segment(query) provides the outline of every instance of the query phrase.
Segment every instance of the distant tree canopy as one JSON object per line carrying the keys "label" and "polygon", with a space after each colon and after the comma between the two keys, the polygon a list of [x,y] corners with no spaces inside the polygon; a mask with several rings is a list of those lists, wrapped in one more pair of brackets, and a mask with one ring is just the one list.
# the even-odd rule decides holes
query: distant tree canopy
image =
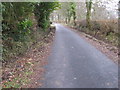
{"label": "distant tree canopy", "polygon": [[[51,20],[57,21],[62,21],[61,22],[63,21],[69,23],[71,23],[71,25],[74,21],[71,15],[72,15],[71,12],[74,11],[76,15],[75,14],[76,18],[75,16],[76,20],[75,18],[76,21],[85,20],[87,23],[87,25],[85,26],[89,27],[90,25],[90,19],[93,20],[104,20],[117,19],[118,17],[118,11],[117,13],[118,6],[117,4],[119,3],[113,0],[112,1],[110,0],[101,0],[103,1],[99,0],[95,0],[97,1],[91,0],[85,0],[81,2],[61,2],[61,6],[62,6],[60,10],[55,11],[53,15],[52,13],[53,16],[50,16],[55,18]],[[59,20],[58,19],[58,14],[59,16]],[[72,7],[74,6],[74,8],[70,8]]]}

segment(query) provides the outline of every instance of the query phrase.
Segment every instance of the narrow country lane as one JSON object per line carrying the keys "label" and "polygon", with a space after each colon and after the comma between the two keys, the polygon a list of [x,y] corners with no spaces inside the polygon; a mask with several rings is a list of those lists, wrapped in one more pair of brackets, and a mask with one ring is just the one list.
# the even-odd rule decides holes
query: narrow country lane
{"label": "narrow country lane", "polygon": [[103,54],[94,47],[87,42],[74,32],[67,28],[59,24],[56,24],[56,32],[55,39],[52,50],[51,54],[48,59],[48,64],[45,68],[46,70],[45,75],[45,79],[43,80],[43,84],[42,88],[118,88],[118,69],[117,64],[116,64],[110,60]]}

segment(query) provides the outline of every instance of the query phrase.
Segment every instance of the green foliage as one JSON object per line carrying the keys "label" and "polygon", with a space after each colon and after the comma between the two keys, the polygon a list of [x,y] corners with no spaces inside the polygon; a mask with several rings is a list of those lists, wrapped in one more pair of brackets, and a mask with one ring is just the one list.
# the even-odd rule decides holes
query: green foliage
{"label": "green foliage", "polygon": [[[15,41],[18,41],[18,40],[25,41],[28,40],[26,38],[27,35],[29,35],[31,32],[30,28],[32,26],[32,21],[29,20],[27,19],[23,21],[18,23],[18,30],[17,30],[18,32],[17,33],[18,33],[18,40]],[[17,38],[16,39],[17,39]],[[26,40],[25,40],[26,39]]]}
{"label": "green foliage", "polygon": [[[32,43],[36,42],[37,36],[36,37],[36,33],[38,33],[38,31],[37,29],[35,34],[35,30],[33,30],[33,27],[35,27],[36,21],[37,19],[38,23],[39,27],[40,25],[41,30],[45,30],[44,31],[49,27],[50,23],[49,17],[52,12],[60,7],[59,3],[57,2],[41,2],[37,3],[33,2],[2,2],[2,4],[0,6],[2,7],[1,12],[2,10],[2,18],[3,16],[2,23],[2,30],[3,48],[3,61],[6,62],[10,61],[10,57],[11,58],[20,54],[24,54],[27,49],[32,45]],[[35,17],[36,15],[36,20],[35,20],[34,16]]]}
{"label": "green foliage", "polygon": [[[6,40],[7,38],[11,38],[16,41],[17,40],[19,41],[20,38],[17,38],[24,35],[26,35],[25,33],[21,33],[21,29],[25,31],[24,32],[28,33],[28,29],[30,28],[29,23],[30,21],[25,22],[27,23],[22,23],[26,21],[26,19],[28,19],[33,11],[33,8],[31,3],[27,3],[23,2],[20,3],[16,2],[5,2],[1,4],[3,5],[2,13],[3,18],[2,25],[3,35],[3,39]],[[22,28],[19,27],[20,23],[21,25]],[[24,24],[29,24],[27,25],[22,25]],[[21,35],[18,35],[19,34]]]}
{"label": "green foliage", "polygon": [[60,8],[60,4],[57,2],[39,2],[41,3],[36,3],[35,6],[35,12],[34,10],[36,18],[38,22],[38,26],[44,29],[45,30],[49,27],[50,23],[50,22],[49,18],[51,13],[55,10],[59,8]]}
{"label": "green foliage", "polygon": [[30,18],[32,14],[34,9],[34,5],[33,3],[25,2],[2,2],[2,18],[3,16],[2,25],[2,31],[3,47],[3,61],[7,62],[9,60],[10,62],[10,58],[20,54],[24,52],[25,52],[26,48],[27,50],[26,46],[28,46],[26,42],[26,41],[30,40],[30,33],[34,32],[31,30],[32,24],[31,18]]}

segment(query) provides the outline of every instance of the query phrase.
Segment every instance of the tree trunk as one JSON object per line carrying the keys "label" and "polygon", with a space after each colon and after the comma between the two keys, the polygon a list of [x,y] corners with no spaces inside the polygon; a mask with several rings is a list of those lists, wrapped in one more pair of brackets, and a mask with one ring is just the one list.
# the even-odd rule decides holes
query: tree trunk
{"label": "tree trunk", "polygon": [[74,26],[76,26],[76,21],[75,23],[76,17],[76,13],[75,10],[73,16],[74,22]]}
{"label": "tree trunk", "polygon": [[92,4],[92,0],[88,1],[90,0],[86,0],[86,6],[87,10],[86,19],[86,23],[89,30],[91,30],[91,25],[90,20],[91,12]]}
{"label": "tree trunk", "polygon": [[66,17],[66,25],[68,20]]}

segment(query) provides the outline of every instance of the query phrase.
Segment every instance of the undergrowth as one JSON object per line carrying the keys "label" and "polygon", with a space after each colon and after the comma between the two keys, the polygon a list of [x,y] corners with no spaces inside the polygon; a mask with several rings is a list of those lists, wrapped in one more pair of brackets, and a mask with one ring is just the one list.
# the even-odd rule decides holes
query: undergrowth
{"label": "undergrowth", "polygon": [[91,28],[92,26],[91,30],[88,29],[86,25],[86,21],[84,20],[82,21],[78,21],[76,22],[76,26],[73,26],[74,28],[78,30],[88,34],[96,38],[112,45],[117,46],[118,46],[118,38],[120,35],[118,31],[118,20],[107,20],[95,21],[91,21]]}

